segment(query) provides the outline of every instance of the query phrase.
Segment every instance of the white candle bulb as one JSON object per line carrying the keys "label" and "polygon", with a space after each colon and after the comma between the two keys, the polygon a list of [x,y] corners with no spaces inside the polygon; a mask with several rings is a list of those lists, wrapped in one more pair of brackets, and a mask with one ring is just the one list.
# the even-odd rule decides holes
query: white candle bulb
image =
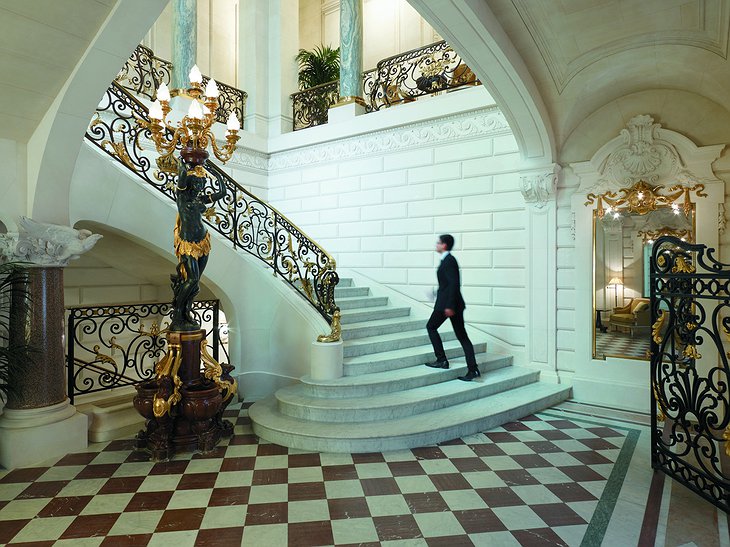
{"label": "white candle bulb", "polygon": [[205,90],[205,96],[209,98],[214,98],[218,97],[219,93],[215,80],[210,79],[207,84]]}
{"label": "white candle bulb", "polygon": [[189,79],[191,83],[198,83],[198,84],[202,82],[202,75],[197,65],[194,65],[190,71],[189,75]]}
{"label": "white candle bulb", "polygon": [[165,82],[161,83],[157,91],[157,99],[160,101],[170,101],[171,98],[169,90]]}
{"label": "white candle bulb", "polygon": [[203,117],[203,113],[199,103],[197,101],[193,101],[190,106],[187,115],[189,118],[202,119]]}
{"label": "white candle bulb", "polygon": [[228,118],[227,122],[227,126],[228,130],[232,131],[236,131],[240,130],[240,123],[237,117],[234,112],[231,112]]}
{"label": "white candle bulb", "polygon": [[163,120],[163,113],[161,105],[158,99],[149,107],[149,118],[156,120]]}

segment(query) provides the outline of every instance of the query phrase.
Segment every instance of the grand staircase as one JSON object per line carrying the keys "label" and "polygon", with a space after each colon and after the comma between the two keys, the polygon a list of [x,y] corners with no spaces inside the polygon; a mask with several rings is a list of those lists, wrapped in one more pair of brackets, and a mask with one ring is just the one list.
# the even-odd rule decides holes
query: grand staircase
{"label": "grand staircase", "polygon": [[249,410],[255,433],[268,441],[300,449],[325,452],[372,452],[428,445],[475,433],[520,418],[568,399],[570,387],[539,382],[539,371],[513,366],[511,356],[486,353],[487,344],[472,329],[471,336],[482,377],[472,382],[463,382],[455,379],[466,372],[462,348],[446,323],[441,334],[451,366],[448,370],[430,368],[423,365],[435,358],[425,329],[427,317],[416,317],[410,308],[390,305],[387,297],[372,295],[370,288],[353,286],[352,279],[342,279],[336,291],[337,302],[342,311],[342,334],[344,342],[344,376],[336,380],[318,382],[305,375],[298,384],[279,389],[273,396],[253,404]]}

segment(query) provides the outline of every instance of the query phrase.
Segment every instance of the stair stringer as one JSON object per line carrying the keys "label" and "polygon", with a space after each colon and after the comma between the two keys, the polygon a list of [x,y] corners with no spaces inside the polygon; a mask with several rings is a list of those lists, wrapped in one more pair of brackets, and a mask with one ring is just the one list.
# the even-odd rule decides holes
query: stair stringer
{"label": "stair stringer", "polygon": [[[202,281],[219,297],[230,326],[229,345],[230,359],[238,375],[239,396],[248,401],[261,399],[309,374],[311,345],[318,335],[329,332],[329,326],[310,304],[257,259],[242,251],[235,251],[230,242],[211,229],[212,253]],[[88,142],[84,142],[78,157],[71,182],[70,219],[72,225],[82,222],[91,222],[116,230],[169,260],[171,264],[170,273],[174,273],[173,228],[177,212],[174,203],[152,188],[123,166]]]}

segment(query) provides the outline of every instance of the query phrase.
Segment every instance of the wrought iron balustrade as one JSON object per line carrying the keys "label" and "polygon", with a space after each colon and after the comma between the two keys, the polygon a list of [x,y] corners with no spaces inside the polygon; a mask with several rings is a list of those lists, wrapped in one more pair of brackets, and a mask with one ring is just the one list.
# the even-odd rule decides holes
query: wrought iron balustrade
{"label": "wrought iron balustrade", "polygon": [[339,100],[339,79],[323,84],[292,94],[291,97],[293,104],[293,127],[294,131],[327,123],[328,119],[328,109]]}
{"label": "wrought iron balustrade", "polygon": [[[226,192],[224,197],[205,212],[205,221],[217,232],[229,240],[235,248],[249,253],[273,269],[274,274],[282,278],[311,303],[327,321],[331,322],[337,308],[333,292],[339,280],[332,257],[280,212],[245,189],[215,164],[208,162],[205,169],[222,177]],[[123,164],[127,168],[170,199],[175,199],[175,174],[159,170],[154,162],[157,156],[148,131],[137,120],[149,121],[147,107],[114,81],[106,92],[86,133],[86,139]],[[207,191],[212,192],[214,181],[209,177]]]}
{"label": "wrought iron balustrade", "polygon": [[[152,100],[156,100],[156,92],[161,82],[170,85],[173,66],[171,62],[155,56],[152,50],[140,44],[136,48],[115,79],[120,86],[131,93],[144,96]],[[243,124],[247,97],[246,92],[216,80],[219,92],[218,105],[216,112],[216,122],[226,123],[230,112],[235,112],[240,122]],[[211,77],[203,76],[203,89]]]}
{"label": "wrought iron balustrade", "polygon": [[[67,308],[67,391],[72,404],[76,396],[133,385],[153,377],[155,364],[164,355],[166,345],[165,334],[172,312],[172,304],[159,302],[122,305],[94,306],[71,306]],[[214,359],[218,362],[221,350],[228,359],[227,349],[221,339],[227,340],[227,328],[221,337],[223,326],[220,322],[220,304],[218,300],[205,300],[194,302],[193,313],[207,333],[206,338]]]}

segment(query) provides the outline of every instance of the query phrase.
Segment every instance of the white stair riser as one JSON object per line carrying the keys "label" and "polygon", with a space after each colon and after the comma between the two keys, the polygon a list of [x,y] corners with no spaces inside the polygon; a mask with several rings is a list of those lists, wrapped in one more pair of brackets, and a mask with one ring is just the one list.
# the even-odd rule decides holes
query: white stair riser
{"label": "white stair riser", "polygon": [[[394,370],[431,362],[435,360],[432,350],[414,350],[414,353],[406,357],[391,358],[378,360],[376,355],[372,355],[375,359],[370,362],[353,364],[344,362],[344,376],[353,376],[370,373]],[[447,348],[445,351],[447,359],[452,359],[458,357],[462,357],[464,354],[462,347]],[[486,351],[486,343],[478,343],[474,345],[474,350],[476,354],[482,353]]]}
{"label": "white stair riser", "polygon": [[344,327],[342,331],[342,338],[346,341],[370,337],[404,332],[421,329],[425,330],[426,320],[404,320],[385,325],[350,327]]}
{"label": "white stair riser", "polygon": [[338,286],[335,290],[335,298],[346,298],[362,296],[368,296],[370,292],[368,287],[340,287]]}
{"label": "white stair riser", "polygon": [[388,297],[360,297],[362,298],[342,299],[337,300],[337,305],[342,310],[362,309],[387,305],[388,301]]}
{"label": "white stair riser", "polygon": [[387,319],[399,317],[405,317],[409,316],[411,311],[410,308],[390,308],[383,310],[369,310],[344,312],[341,316],[341,322],[343,325],[381,319]]}
{"label": "white stair riser", "polygon": [[[445,370],[437,369],[432,373],[394,381],[384,381],[375,383],[348,385],[332,385],[308,383],[302,385],[302,393],[316,397],[327,398],[364,397],[407,390],[452,380],[464,374],[468,368],[462,363]],[[511,366],[512,357],[508,356],[498,359],[493,359],[482,363],[477,356],[480,372],[485,373]]]}
{"label": "white stair riser", "polygon": [[529,371],[522,374],[496,382],[486,383],[474,388],[463,383],[464,390],[433,397],[425,400],[409,402],[388,406],[377,406],[373,408],[349,408],[345,405],[337,408],[322,408],[290,402],[277,395],[279,411],[283,414],[305,420],[325,422],[364,422],[395,419],[440,409],[485,397],[536,382],[539,378],[539,371]]}
{"label": "white stair riser", "polygon": [[252,429],[256,435],[270,442],[298,449],[318,452],[339,453],[362,453],[379,452],[427,446],[489,430],[502,424],[517,420],[555,405],[565,400],[569,394],[569,387],[561,391],[537,398],[531,401],[500,412],[446,427],[410,435],[373,437],[364,439],[333,439],[303,435],[273,430],[254,420]]}
{"label": "white stair riser", "polygon": [[[407,348],[421,346],[430,343],[428,335],[424,332],[417,332],[409,337],[396,338],[392,340],[367,343],[363,341],[344,346],[344,357],[354,357]],[[449,330],[441,334],[442,341],[446,342],[456,340],[455,334]]]}
{"label": "white stair riser", "polygon": [[343,288],[352,287],[353,285],[353,280],[350,278],[340,278],[336,287],[339,288]]}

